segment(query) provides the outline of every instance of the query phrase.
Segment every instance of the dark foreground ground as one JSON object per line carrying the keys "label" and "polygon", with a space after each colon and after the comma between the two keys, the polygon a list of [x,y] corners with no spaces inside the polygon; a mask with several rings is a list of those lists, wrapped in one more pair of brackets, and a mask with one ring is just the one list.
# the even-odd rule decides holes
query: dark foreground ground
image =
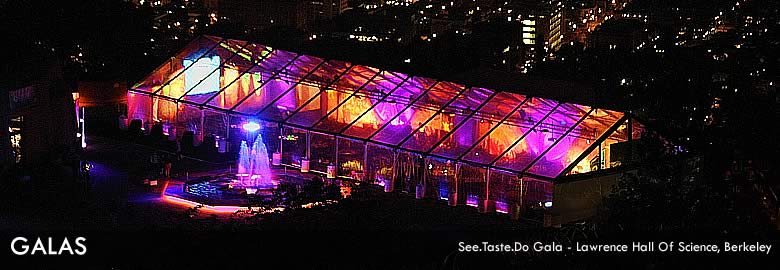
{"label": "dark foreground ground", "polygon": [[[505,215],[481,214],[471,207],[449,207],[444,202],[432,200],[416,200],[408,194],[383,193],[377,188],[363,188],[351,198],[333,206],[296,210],[260,218],[247,218],[201,214],[193,217],[188,209],[161,202],[158,191],[138,184],[150,171],[147,162],[152,149],[130,143],[92,137],[86,156],[94,165],[91,182],[88,188],[54,176],[50,180],[3,188],[0,227],[5,248],[0,252],[2,261],[34,268],[51,269],[73,264],[83,269],[173,269],[196,268],[227,269],[241,268],[326,269],[358,268],[363,269],[429,269],[622,268],[638,266],[642,269],[692,268],[723,269],[766,261],[769,256],[712,254],[656,254],[634,255],[609,253],[577,254],[565,250],[559,253],[528,252],[478,253],[457,252],[460,242],[479,244],[483,241],[512,244],[517,241],[531,245],[535,242],[556,243],[571,247],[577,242],[626,242],[667,238],[671,241],[701,240],[697,234],[653,235],[639,232],[603,235],[575,226],[553,229],[541,228],[540,224],[528,220],[512,221]],[[29,239],[52,237],[56,248],[63,237],[86,236],[89,250],[86,256],[13,256],[7,248],[12,238],[23,235]],[[205,169],[220,165],[189,159],[176,163],[175,171]]]}

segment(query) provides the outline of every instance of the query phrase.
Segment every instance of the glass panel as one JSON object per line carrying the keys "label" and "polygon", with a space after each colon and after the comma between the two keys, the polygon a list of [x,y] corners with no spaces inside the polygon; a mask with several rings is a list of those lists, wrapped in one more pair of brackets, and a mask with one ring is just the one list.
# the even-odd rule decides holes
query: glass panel
{"label": "glass panel", "polygon": [[202,149],[208,149],[209,153],[216,153],[219,146],[218,142],[219,142],[227,137],[229,116],[227,114],[210,110],[203,110],[203,124],[204,136],[203,140],[205,147]]}
{"label": "glass panel", "polygon": [[151,111],[152,105],[152,98],[148,95],[141,93],[132,92],[128,92],[127,104],[128,116],[128,121],[131,121],[137,119],[141,120],[143,124],[152,120],[152,115]]}
{"label": "glass panel", "polygon": [[[540,123],[535,129],[527,131],[528,133],[525,137],[496,162],[496,166],[519,171],[523,170],[564,135],[566,131],[576,123],[590,108],[584,106],[568,104],[561,104],[556,111],[551,114]],[[534,118],[542,117],[544,116],[534,116]]]}
{"label": "glass panel", "polygon": [[520,188],[521,190],[519,178],[514,174],[491,168],[489,182],[489,199],[495,202],[495,211],[501,213],[509,213],[512,207],[513,206],[521,205]]}
{"label": "glass panel", "polygon": [[352,92],[345,92],[338,90],[334,90],[328,89],[328,90],[320,92],[318,96],[302,110],[294,115],[287,121],[294,124],[309,127],[315,124],[320,119],[327,114],[327,112],[334,109],[341,102],[350,96]]}
{"label": "glass panel", "polygon": [[379,70],[375,68],[366,67],[366,66],[355,65],[350,71],[345,74],[338,79],[330,88],[341,90],[347,92],[351,92],[359,88],[368,82]]}
{"label": "glass panel", "polygon": [[335,165],[335,156],[336,152],[335,143],[335,137],[328,135],[311,132],[311,154],[310,165],[311,170],[317,171],[323,173],[327,172],[327,165]]}
{"label": "glass panel", "polygon": [[243,129],[243,124],[248,122],[247,118],[240,116],[229,114],[229,134],[227,138],[228,143],[226,147],[226,151],[236,153],[240,150],[241,140],[252,140],[255,138],[249,138],[251,135]]}
{"label": "glass panel", "polygon": [[[440,82],[433,87],[426,95],[416,101],[411,107],[404,109],[402,113],[390,122],[398,125],[392,124],[387,126],[374,136],[373,140],[395,145],[399,143],[406,137],[411,134],[436,113],[436,111],[446,104],[450,100],[454,98],[462,88],[458,89],[458,85],[444,82]],[[432,126],[420,131],[430,135],[435,132]]]}
{"label": "glass panel", "polygon": [[393,158],[394,154],[392,150],[386,147],[385,147],[370,143],[368,145],[368,161],[366,165],[366,179],[382,186],[389,184],[393,176]]}
{"label": "glass panel", "polygon": [[[262,114],[263,118],[281,121],[287,118],[298,109],[301,110],[291,117],[287,122],[294,123],[308,123],[308,121],[316,121],[322,114],[320,95],[320,89],[328,85],[340,74],[346,71],[349,67],[349,65],[339,61],[328,61],[312,72],[312,75],[304,82],[299,82],[294,85],[295,89],[282,95],[282,97],[268,107]],[[313,82],[312,78],[316,79]]]}
{"label": "glass panel", "polygon": [[598,170],[602,168],[602,162],[600,153],[601,149],[596,147],[576,165],[572,169],[572,170],[566,174],[568,175],[585,173]]}
{"label": "glass panel", "polygon": [[[530,177],[523,177],[522,182],[522,195],[523,205],[531,209],[543,209],[545,202],[552,202],[552,196],[554,187],[551,182]],[[533,218],[532,216],[528,216],[526,217]]]}
{"label": "glass panel", "polygon": [[394,190],[398,190],[414,194],[418,188],[422,188],[422,182],[425,166],[425,160],[418,155],[402,151],[398,153],[397,164],[396,168],[397,170]]}
{"label": "glass panel", "polygon": [[202,113],[199,108],[189,105],[182,105],[176,117],[176,130],[177,136],[181,138],[182,150],[186,152],[187,148],[190,148],[194,145],[199,145],[200,143],[202,131]]}
{"label": "glass panel", "polygon": [[419,95],[432,85],[435,81],[423,78],[416,77],[410,79],[405,82],[394,91],[382,102],[381,98],[371,97],[367,97],[368,101],[374,106],[369,112],[364,115],[359,117],[354,123],[345,130],[344,134],[351,136],[362,138],[367,138],[385,124],[391,122],[388,126],[395,125],[403,125],[412,116],[404,116],[402,113],[401,117],[393,118],[410,103],[414,95]]}
{"label": "glass panel", "polygon": [[[293,80],[279,76],[269,80],[269,76],[279,70],[265,70],[261,72],[245,74],[240,83],[234,84],[234,96],[227,91],[222,97],[215,98],[210,104],[215,105],[220,105],[222,98],[225,98],[224,108],[230,108],[238,102],[242,102],[233,111],[249,114],[255,114],[275,100],[281,106],[286,106],[291,107],[295,106],[296,101],[293,95],[286,94],[283,98],[278,98],[287,92],[295,92],[290,88],[294,88],[297,80]],[[296,69],[299,72],[308,72],[320,63],[305,57],[299,57],[288,67]],[[232,99],[227,99],[232,96],[236,97]],[[280,68],[285,65],[281,65]]]}
{"label": "glass panel", "polygon": [[303,160],[306,156],[307,138],[305,130],[288,127],[284,127],[283,130],[282,141],[283,145],[282,152],[282,158],[281,162],[284,164],[296,166],[300,167],[302,158]]}
{"label": "glass panel", "polygon": [[312,73],[306,80],[322,87],[323,87],[338,79],[338,76],[348,69],[353,65],[349,63],[341,61],[333,60],[328,60],[327,63],[322,66]]}
{"label": "glass panel", "polygon": [[[363,122],[355,121],[360,117],[364,121],[370,119],[365,116],[373,113],[372,105],[386,94],[393,90],[393,88],[382,88],[382,84],[377,84],[375,80],[380,79],[384,76],[379,74],[370,81],[367,81],[366,85],[354,95],[350,97],[345,101],[340,100],[334,104],[328,101],[328,111],[330,112],[329,116],[313,128],[333,132],[339,132],[344,128],[354,122],[359,125],[368,124],[376,124],[376,121]],[[331,106],[340,104],[342,105],[334,109]],[[340,95],[341,99],[346,96]]]}
{"label": "glass panel", "polygon": [[[371,109],[372,101],[369,95],[371,93],[365,93],[362,89],[361,92],[350,97],[351,93],[344,93],[336,91],[328,91],[327,100],[324,104],[328,105],[326,110],[330,112],[327,118],[323,120],[313,128],[320,130],[323,130],[333,132],[338,132],[344,127],[345,127],[354,121],[364,113]],[[339,106],[335,108],[334,106]]]}
{"label": "glass panel", "polygon": [[492,91],[479,88],[469,88],[453,102],[436,115],[426,124],[414,131],[414,135],[403,144],[403,148],[426,152],[445,136],[450,133],[455,126],[461,123],[471,111],[476,108],[492,94]]}
{"label": "glass panel", "polygon": [[529,168],[528,172],[538,175],[549,177],[556,177],[570,164],[578,157],[582,154],[584,150],[592,144],[619,120],[620,114],[612,114],[602,110],[595,110],[582,121],[579,125],[563,138],[559,139],[556,143],[545,155]]}
{"label": "glass panel", "polygon": [[[230,59],[225,59],[225,64],[222,68],[208,76],[210,80],[213,76],[217,76],[215,81],[208,84],[220,88],[222,92],[220,93],[208,91],[196,91],[197,88],[203,88],[206,81],[200,83],[197,87],[180,98],[184,100],[200,103],[206,102],[215,94],[219,95],[208,104],[228,109],[225,105],[226,102],[235,102],[235,96],[241,91],[248,91],[246,83],[258,70],[254,63],[264,58],[277,53],[268,51],[266,47],[250,44]],[[185,78],[187,82],[195,82],[191,84],[197,84],[196,74],[194,72],[185,72]],[[186,86],[185,89],[191,89],[191,86]],[[218,65],[212,68],[219,68]],[[210,71],[204,73],[208,75]]]}
{"label": "glass panel", "polygon": [[524,96],[501,92],[494,97],[470,118],[466,119],[465,116],[456,115],[456,121],[465,121],[449,136],[440,144],[435,147],[432,153],[446,157],[453,158],[457,158],[470,147],[503,118],[525,99]]}
{"label": "glass panel", "polygon": [[[362,66],[355,66],[343,76],[327,90],[325,94],[320,95],[323,117],[316,119],[311,119],[315,122],[298,123],[303,125],[310,126],[320,121],[314,128],[320,130],[335,132],[339,131],[341,127],[348,125],[352,121],[370,108],[370,102],[365,98],[369,93],[363,86],[369,84],[371,79],[377,74],[378,70],[369,68]],[[359,95],[355,99],[353,95]],[[299,119],[293,120],[298,121]]]}
{"label": "glass panel", "polygon": [[566,173],[570,175],[589,172],[621,165],[623,159],[625,158],[627,147],[630,143],[625,143],[629,139],[626,137],[627,127],[627,122],[623,121],[617,129],[617,130],[608,136],[599,146],[595,148],[569,172]]}
{"label": "glass panel", "polygon": [[465,194],[466,206],[478,207],[481,201],[486,198],[485,187],[486,189],[485,172],[485,168],[474,167],[463,163],[460,168],[458,177],[463,185],[463,190]]}
{"label": "glass panel", "polygon": [[642,134],[644,131],[644,125],[635,120],[632,121],[632,140],[637,140],[641,139]]}
{"label": "glass panel", "polygon": [[293,72],[288,65],[289,62],[295,59],[298,54],[282,50],[273,50],[274,53],[270,55],[267,59],[258,64],[259,70],[263,73],[264,77],[270,77],[271,74],[279,70],[284,68],[288,72]]}
{"label": "glass panel", "polygon": [[[467,160],[484,164],[489,164],[494,160],[527,132],[535,124],[554,108],[555,104],[553,101],[539,98],[531,98],[497,127],[464,157]],[[481,133],[485,134],[493,124],[491,123],[480,123],[477,128],[484,129]]]}
{"label": "glass panel", "polygon": [[339,167],[338,165],[339,176],[343,176],[357,180],[364,180],[364,147],[365,147],[363,142],[344,138],[339,138],[338,157]]}
{"label": "glass panel", "polygon": [[427,165],[426,170],[426,189],[425,197],[430,197],[442,200],[450,200],[450,194],[455,193],[455,165],[452,161],[433,158],[427,158],[426,161]]}
{"label": "glass panel", "polygon": [[[234,53],[242,47],[235,49],[225,43],[221,43],[219,47],[213,50],[203,57],[197,59],[195,55],[186,57],[181,61],[183,67],[189,67],[184,71],[183,75],[177,77],[166,86],[160,89],[159,94],[179,99],[186,95],[188,96],[190,101],[201,103],[215,94],[220,90],[222,85],[221,80],[224,71],[229,65],[238,66],[248,66],[252,64]],[[246,42],[241,42],[240,46],[246,45]]]}
{"label": "glass panel", "polygon": [[374,92],[380,92],[384,94],[388,94],[392,91],[408,77],[408,75],[387,71],[381,71],[379,75],[372,80],[365,88],[369,91]]}
{"label": "glass panel", "polygon": [[175,55],[157,68],[145,78],[133,86],[132,89],[148,92],[157,92],[162,85],[182,72],[184,68],[182,60],[186,58],[197,58],[204,57],[212,48],[216,48],[220,41],[220,39],[202,36],[191,42],[187,45]]}

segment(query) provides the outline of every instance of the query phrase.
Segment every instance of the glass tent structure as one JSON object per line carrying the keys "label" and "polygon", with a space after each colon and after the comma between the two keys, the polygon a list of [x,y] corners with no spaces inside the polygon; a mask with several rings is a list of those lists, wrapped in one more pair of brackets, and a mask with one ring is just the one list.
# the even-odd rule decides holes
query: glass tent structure
{"label": "glass tent structure", "polygon": [[172,139],[189,131],[199,143],[212,136],[221,152],[235,152],[239,141],[249,137],[241,127],[248,123],[259,123],[270,152],[279,156],[281,165],[299,168],[304,164],[313,171],[325,173],[329,166],[336,168],[335,177],[380,183],[388,190],[404,190],[421,195],[449,200],[451,204],[488,205],[500,213],[516,205],[540,204],[551,201],[553,180],[561,176],[618,166],[623,156],[620,145],[641,135],[642,127],[625,113],[520,94],[524,90],[500,91],[400,73],[341,61],[300,54],[249,42],[202,35],[128,90],[128,119],[139,119],[146,125],[161,124]]}

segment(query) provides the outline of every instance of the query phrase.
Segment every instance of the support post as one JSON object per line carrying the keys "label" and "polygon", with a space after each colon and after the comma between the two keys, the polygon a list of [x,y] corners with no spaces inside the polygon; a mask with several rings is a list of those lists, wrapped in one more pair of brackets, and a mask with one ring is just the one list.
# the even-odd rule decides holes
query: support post
{"label": "support post", "polygon": [[522,176],[520,176],[519,179],[519,186],[518,197],[517,201],[512,203],[510,206],[510,219],[513,220],[519,220],[523,213],[524,199],[524,193],[523,195],[524,187],[523,189],[524,180]]}
{"label": "support post", "polygon": [[[230,120],[231,116],[229,114],[225,113],[224,114],[226,118],[225,125],[226,131],[226,135],[224,139],[225,147],[225,152],[228,153],[230,152],[230,131],[231,133],[230,126]],[[177,103],[177,116],[178,114],[178,101]]]}
{"label": "support post", "polygon": [[199,108],[200,112],[200,128],[198,136],[199,142],[202,143],[204,139],[205,133],[205,125],[204,127],[205,121],[205,110],[201,108]]}
{"label": "support post", "polygon": [[493,211],[495,208],[495,201],[491,200],[490,197],[490,170],[491,169],[487,168],[485,174],[485,193],[484,191],[485,197],[480,203],[479,211],[482,213],[487,213]]}
{"label": "support post", "polygon": [[306,130],[306,159],[310,160],[311,158],[311,132],[308,130]]}
{"label": "support post", "polygon": [[[429,185],[427,181],[427,169],[426,162],[424,158],[418,155],[417,160],[415,160],[413,164],[417,164],[417,166],[413,166],[413,168],[416,168],[415,173],[410,176],[413,177],[419,176],[420,180],[415,186],[415,195],[416,199],[421,199],[425,198],[427,189]],[[420,160],[422,160],[422,166],[418,166],[420,165]]]}
{"label": "support post", "polygon": [[283,152],[284,134],[284,130],[283,125],[280,124],[278,125],[280,134],[279,137],[279,147],[277,152],[273,153],[272,158],[272,165],[276,166],[280,166],[282,163]]}
{"label": "support post", "polygon": [[363,174],[361,181],[365,181],[374,182],[373,179],[368,179],[369,175],[368,164],[368,143],[364,141],[364,148],[363,163],[362,170],[363,168],[362,176]]}
{"label": "support post", "polygon": [[339,137],[335,136],[332,137],[335,139],[335,156],[334,158],[335,162],[334,167],[335,165],[335,177],[333,178],[338,178],[339,174],[340,165],[339,162]]}
{"label": "support post", "polygon": [[461,186],[459,182],[460,181],[459,172],[461,164],[459,162],[455,161],[454,166],[453,189],[449,192],[448,197],[448,205],[452,206],[456,206],[459,204],[458,199],[459,201],[460,188]]}
{"label": "support post", "polygon": [[390,179],[387,179],[385,184],[384,191],[387,192],[393,192],[394,190],[396,180],[398,177],[398,155],[397,151],[393,151],[392,173]]}
{"label": "support post", "polygon": [[311,134],[309,130],[306,130],[305,135],[306,143],[305,147],[306,147],[305,155],[304,159],[300,161],[301,166],[300,170],[302,173],[306,173],[310,171],[310,166],[311,158],[310,160],[311,150],[310,146],[311,144]]}

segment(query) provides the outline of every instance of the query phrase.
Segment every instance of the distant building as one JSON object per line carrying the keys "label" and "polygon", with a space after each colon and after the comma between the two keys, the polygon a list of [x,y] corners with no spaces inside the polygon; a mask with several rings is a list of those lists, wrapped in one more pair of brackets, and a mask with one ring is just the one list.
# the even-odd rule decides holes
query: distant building
{"label": "distant building", "polygon": [[47,161],[56,159],[70,147],[79,147],[77,114],[74,97],[63,77],[62,71],[57,65],[47,61],[42,61],[31,63],[24,63],[14,66],[3,67],[3,74],[12,79],[0,85],[0,119],[0,155],[2,155],[4,166],[10,164],[29,169],[33,166]]}
{"label": "distant building", "polygon": [[519,70],[526,70],[545,57],[554,57],[554,53],[561,47],[564,36],[564,30],[563,5],[561,1],[555,0],[548,0],[543,2],[533,1],[522,1],[513,3],[514,5],[510,7],[516,13],[511,13],[514,19],[522,24],[522,42],[524,49]]}
{"label": "distant building", "polygon": [[524,45],[541,45],[545,52],[552,52],[556,51],[560,48],[563,36],[563,30],[562,25],[564,20],[563,18],[562,5],[561,1],[551,0],[543,2],[527,1],[523,1],[516,5],[518,14],[516,19],[522,23],[523,29],[522,36]]}
{"label": "distant building", "polygon": [[[275,26],[283,26],[292,27],[304,31],[309,31],[313,27],[316,16],[311,1],[291,0],[222,0],[218,2],[218,15],[220,19],[226,19],[233,23],[245,25],[248,28],[252,28],[260,30]],[[326,3],[336,1],[334,0],[324,0],[323,5]]]}

